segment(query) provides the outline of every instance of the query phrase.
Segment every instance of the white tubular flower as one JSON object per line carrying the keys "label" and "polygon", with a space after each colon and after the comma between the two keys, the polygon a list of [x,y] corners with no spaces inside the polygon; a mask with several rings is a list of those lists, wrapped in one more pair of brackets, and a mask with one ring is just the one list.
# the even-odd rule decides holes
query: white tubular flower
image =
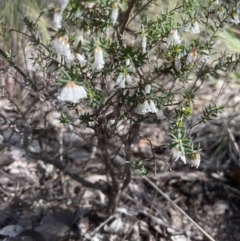
{"label": "white tubular flower", "polygon": [[190,53],[189,53],[187,57],[186,62],[187,65],[191,65],[196,61],[198,54],[197,50],[195,48],[193,49],[192,49]]}
{"label": "white tubular flower", "polygon": [[133,82],[131,76],[127,74],[126,77],[126,82],[129,86],[133,85]]}
{"label": "white tubular flower", "polygon": [[157,113],[158,110],[157,109],[153,101],[151,100],[147,101],[149,100],[145,100],[144,103],[140,104],[139,103],[135,111],[137,114],[144,115],[147,113]]}
{"label": "white tubular flower", "polygon": [[119,73],[119,74],[116,80],[116,85],[117,85],[121,88],[125,88],[125,80],[126,82],[125,77],[123,73]]}
{"label": "white tubular flower", "polygon": [[61,9],[61,13],[63,13],[63,12],[67,6],[69,2],[69,0],[60,0],[59,3]]}
{"label": "white tubular flower", "polygon": [[149,94],[151,90],[151,85],[149,84],[148,83],[145,87],[145,91],[144,89],[145,93],[145,94]]}
{"label": "white tubular flower", "polygon": [[87,60],[86,60],[85,56],[78,53],[77,52],[76,57],[78,60],[81,66],[82,67],[86,65],[87,64]]}
{"label": "white tubular flower", "polygon": [[162,110],[158,110],[156,113],[156,115],[158,120],[162,120],[166,118],[164,115]]}
{"label": "white tubular flower", "polygon": [[111,20],[113,24],[114,26],[116,22],[118,17],[119,10],[117,2],[115,2],[114,1],[112,10],[111,15]]}
{"label": "white tubular flower", "polygon": [[142,39],[142,52],[145,53],[146,53],[147,42],[147,38],[146,34],[143,34]]}
{"label": "white tubular flower", "polygon": [[52,46],[58,54],[64,56],[67,62],[69,63],[73,61],[74,59],[74,57],[71,51],[70,45],[67,37],[63,36],[58,36],[53,40],[52,45]]}
{"label": "white tubular flower", "polygon": [[60,9],[56,8],[54,10],[53,22],[55,27],[59,29],[62,27],[62,14],[60,13]]}
{"label": "white tubular flower", "polygon": [[105,63],[102,50],[101,47],[100,48],[99,46],[95,48],[94,51],[94,62],[92,66],[92,70],[94,71],[95,70],[99,70],[103,69]]}
{"label": "white tubular flower", "polygon": [[189,23],[184,24],[182,28],[181,27],[181,32],[186,31],[184,32],[189,32],[191,27],[191,22],[187,22]]}
{"label": "white tubular flower", "polygon": [[174,161],[176,161],[180,158],[183,162],[185,165],[186,163],[186,159],[185,155],[182,154],[180,150],[176,147],[173,147],[175,148],[171,148],[173,149],[171,150]]}
{"label": "white tubular flower", "polygon": [[201,160],[200,153],[198,152],[194,153],[192,153],[191,156],[191,160],[190,158],[191,164],[191,166],[194,167],[198,168],[200,164]]}
{"label": "white tubular flower", "polygon": [[196,34],[200,33],[199,25],[197,21],[195,20],[192,24],[191,30],[191,34]]}
{"label": "white tubular flower", "polygon": [[69,81],[63,88],[61,92],[58,97],[59,100],[72,102],[73,103],[77,103],[80,99],[87,98],[87,93],[84,87],[80,86],[76,84],[72,81]]}
{"label": "white tubular flower", "polygon": [[173,30],[172,36],[173,40],[173,43],[176,44],[180,44],[181,42],[181,40],[177,30]]}
{"label": "white tubular flower", "polygon": [[155,113],[157,113],[158,110],[155,105],[153,101],[151,100],[149,100],[150,110],[151,108],[150,112]]}
{"label": "white tubular flower", "polygon": [[171,30],[169,37],[167,39],[167,43],[170,45],[176,44],[180,44],[181,42],[180,35],[179,37],[178,30]]}
{"label": "white tubular flower", "polygon": [[105,30],[106,36],[108,39],[110,35],[111,35],[112,31],[108,25]]}
{"label": "white tubular flower", "polygon": [[135,68],[134,64],[129,60],[131,59],[126,59],[126,66],[128,66],[131,72],[132,71],[134,74],[135,72]]}
{"label": "white tubular flower", "polygon": [[179,56],[175,59],[174,63],[176,70],[179,71],[181,70],[182,66],[180,57]]}
{"label": "white tubular flower", "polygon": [[230,22],[236,25],[238,25],[240,22],[239,15],[236,11],[232,13]]}
{"label": "white tubular flower", "polygon": [[224,17],[225,12],[226,12],[224,7],[222,6],[218,8],[217,13],[217,14],[220,19]]}

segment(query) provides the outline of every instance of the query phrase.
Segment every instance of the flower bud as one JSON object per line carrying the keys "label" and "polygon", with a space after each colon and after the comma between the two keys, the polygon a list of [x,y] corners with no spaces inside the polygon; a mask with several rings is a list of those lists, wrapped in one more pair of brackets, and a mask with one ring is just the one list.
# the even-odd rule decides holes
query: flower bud
{"label": "flower bud", "polygon": [[118,16],[118,14],[119,10],[117,2],[115,2],[114,1],[112,10],[111,15],[111,20],[113,24],[114,26],[117,20]]}

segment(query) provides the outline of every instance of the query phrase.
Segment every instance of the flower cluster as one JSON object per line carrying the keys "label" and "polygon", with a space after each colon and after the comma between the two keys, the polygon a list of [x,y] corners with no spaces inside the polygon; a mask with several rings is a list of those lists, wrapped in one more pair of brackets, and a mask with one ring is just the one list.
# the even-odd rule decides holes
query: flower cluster
{"label": "flower cluster", "polygon": [[144,115],[148,113],[157,113],[158,110],[155,105],[153,101],[150,99],[151,100],[146,100],[142,103],[138,104],[138,105],[135,111],[136,111],[137,114]]}
{"label": "flower cluster", "polygon": [[121,88],[125,88],[125,84],[126,82],[128,86],[131,86],[133,84],[132,79],[129,74],[121,73],[120,72],[116,80],[116,85],[120,87]]}
{"label": "flower cluster", "polygon": [[197,21],[198,20],[194,20],[192,23],[188,23],[186,26],[185,30],[186,32],[190,32],[192,34],[196,34],[200,33],[199,25]]}

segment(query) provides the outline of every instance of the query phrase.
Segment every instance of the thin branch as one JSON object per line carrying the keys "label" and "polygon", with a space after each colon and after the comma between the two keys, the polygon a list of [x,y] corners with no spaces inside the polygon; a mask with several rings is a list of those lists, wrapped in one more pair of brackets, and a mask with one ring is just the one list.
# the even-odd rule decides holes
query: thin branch
{"label": "thin branch", "polygon": [[188,215],[185,211],[178,206],[175,202],[170,199],[168,195],[167,195],[158,187],[147,177],[145,176],[143,176],[143,179],[149,183],[152,187],[168,201],[169,201],[172,206],[173,206],[181,213],[191,222],[192,222],[209,240],[214,241],[216,240],[214,239],[204,230]]}
{"label": "thin branch", "polygon": [[229,76],[230,72],[232,72],[233,69],[235,64],[236,64],[236,61],[233,61],[231,65],[231,67],[230,65],[227,73],[227,74],[223,83],[220,89],[216,98],[214,102],[215,105],[217,101],[217,100],[222,92],[223,88],[224,88]]}
{"label": "thin branch", "polygon": [[127,11],[123,13],[123,22],[121,26],[120,33],[122,36],[125,30],[125,28],[128,22],[129,18],[129,17],[134,6],[138,0],[131,0],[130,4],[129,5],[127,10],[125,10]]}
{"label": "thin branch", "polygon": [[125,171],[125,177],[122,188],[121,189],[122,193],[124,191],[130,182],[131,180],[131,171],[130,167],[131,155],[131,145],[136,137],[139,135],[140,124],[138,123],[134,123],[130,128],[126,146],[125,151],[126,155],[126,159],[127,163],[125,164],[125,168],[124,173]]}
{"label": "thin branch", "polygon": [[19,72],[24,79],[28,79],[27,75],[17,66],[16,65],[12,60],[10,60],[6,53],[1,49],[0,50],[0,55],[2,55],[8,62],[11,66]]}
{"label": "thin branch", "polygon": [[129,24],[142,10],[143,12],[143,8],[144,10],[149,4],[153,2],[153,0],[151,0],[148,2],[140,8],[140,10],[136,12],[134,16],[130,19],[127,25],[129,25]]}
{"label": "thin branch", "polygon": [[91,237],[95,234],[106,224],[111,220],[116,217],[116,214],[115,214],[111,216],[103,222],[94,230],[92,232],[89,236]]}

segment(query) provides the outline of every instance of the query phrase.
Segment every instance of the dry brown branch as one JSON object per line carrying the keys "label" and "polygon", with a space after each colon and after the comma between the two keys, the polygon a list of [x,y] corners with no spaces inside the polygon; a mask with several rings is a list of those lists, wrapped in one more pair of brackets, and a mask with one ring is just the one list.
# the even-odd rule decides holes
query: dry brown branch
{"label": "dry brown branch", "polygon": [[152,187],[168,201],[170,202],[172,206],[173,206],[187,218],[192,223],[206,236],[209,240],[214,241],[216,240],[214,239],[204,230],[192,219],[189,215],[174,202],[172,201],[168,195],[167,195],[158,187],[147,177],[145,176],[143,176],[143,179],[147,181]]}

